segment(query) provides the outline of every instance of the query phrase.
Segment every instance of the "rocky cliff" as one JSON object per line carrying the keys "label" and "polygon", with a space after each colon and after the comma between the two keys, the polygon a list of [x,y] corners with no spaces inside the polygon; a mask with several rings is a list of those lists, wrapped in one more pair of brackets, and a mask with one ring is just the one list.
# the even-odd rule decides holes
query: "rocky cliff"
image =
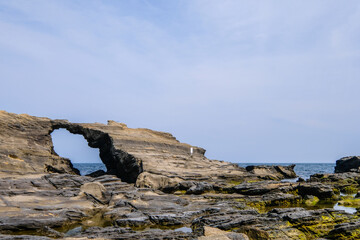
{"label": "rocky cliff", "polygon": [[[196,179],[202,180],[222,177],[237,178],[247,172],[233,164],[219,161],[209,160],[204,155],[204,149],[180,142],[169,133],[154,131],[147,129],[136,129],[128,128],[125,124],[109,121],[107,125],[98,123],[88,124],[71,123],[66,120],[52,120],[48,118],[40,118],[23,114],[19,115],[0,111],[0,165],[2,173],[34,173],[39,172],[78,173],[69,160],[58,156],[54,151],[50,133],[56,129],[63,128],[75,134],[83,135],[91,147],[100,148],[100,157],[106,166],[109,173],[114,174],[126,182],[135,182],[138,178],[142,180],[139,185],[153,184],[160,181],[167,183],[173,181]],[[193,153],[189,154],[192,147]]]}
{"label": "rocky cliff", "polygon": [[[0,169],[1,174],[17,173],[21,174],[28,173],[39,173],[48,172],[78,174],[78,170],[74,169],[69,159],[60,157],[54,152],[51,134],[55,129],[63,128],[74,134],[81,134],[88,142],[89,146],[100,150],[100,158],[106,166],[108,174],[116,175],[123,181],[130,183],[136,183],[140,187],[162,188],[168,185],[174,185],[180,182],[189,180],[215,182],[224,181],[241,181],[245,178],[254,178],[258,177],[253,171],[238,167],[236,164],[208,159],[204,156],[205,149],[180,142],[169,133],[140,128],[136,129],[129,128],[124,124],[108,120],[108,124],[94,123],[90,124],[84,123],[72,123],[66,120],[56,120],[31,116],[24,114],[19,115],[0,111]],[[287,177],[281,169],[265,169],[259,176],[266,179],[267,173],[272,180]],[[293,167],[288,169],[294,173]]]}

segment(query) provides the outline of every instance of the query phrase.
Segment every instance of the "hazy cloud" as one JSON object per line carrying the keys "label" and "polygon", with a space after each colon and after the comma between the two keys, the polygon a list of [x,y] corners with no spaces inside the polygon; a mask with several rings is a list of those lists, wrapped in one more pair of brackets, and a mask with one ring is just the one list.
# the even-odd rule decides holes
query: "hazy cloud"
{"label": "hazy cloud", "polygon": [[0,97],[0,108],[12,112],[67,119],[78,122],[105,122],[109,119],[125,122],[131,127],[145,127],[171,132],[182,141],[201,146],[208,150],[208,157],[243,162],[280,161],[332,161],[344,155],[359,154],[356,137],[360,134],[358,123],[360,103],[357,99],[360,71],[360,3],[356,1],[319,0],[310,2],[298,1],[212,1],[208,0],[176,1],[56,1],[0,0],[0,75],[2,90]]}

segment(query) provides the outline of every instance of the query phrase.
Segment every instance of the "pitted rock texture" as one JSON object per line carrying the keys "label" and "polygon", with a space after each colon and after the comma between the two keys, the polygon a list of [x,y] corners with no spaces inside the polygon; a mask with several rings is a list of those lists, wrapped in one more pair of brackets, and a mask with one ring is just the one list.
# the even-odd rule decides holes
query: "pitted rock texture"
{"label": "pitted rock texture", "polygon": [[226,162],[207,159],[204,155],[205,149],[180,142],[169,133],[155,131],[141,128],[137,129],[128,128],[125,124],[110,121],[106,124],[97,123],[89,124],[72,123],[66,120],[52,120],[48,118],[42,118],[21,114],[14,114],[0,111],[0,174],[23,173],[38,173],[49,172],[78,174],[78,170],[74,169],[70,161],[57,155],[54,151],[50,132],[61,128],[66,129],[71,133],[83,135],[90,147],[99,148],[101,158],[107,169],[107,174],[115,174],[124,181],[134,183],[138,180],[137,185],[142,186],[158,188],[164,187],[168,184],[175,184],[182,181],[191,180],[202,181],[206,180],[211,182],[221,180],[232,181],[241,181],[246,178],[256,178],[257,176],[234,164]]}

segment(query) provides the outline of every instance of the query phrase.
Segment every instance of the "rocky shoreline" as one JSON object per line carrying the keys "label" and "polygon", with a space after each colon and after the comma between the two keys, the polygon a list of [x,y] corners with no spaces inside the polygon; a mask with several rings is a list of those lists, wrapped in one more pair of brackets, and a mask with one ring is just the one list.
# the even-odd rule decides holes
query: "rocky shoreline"
{"label": "rocky shoreline", "polygon": [[[132,129],[121,123],[109,121],[107,125],[98,123],[90,124],[71,123],[65,120],[56,120],[35,117],[23,114],[19,115],[0,111],[0,239],[360,239],[360,213],[356,210],[360,205],[360,170],[360,157],[349,157],[338,160],[334,174],[314,174],[307,180],[300,179],[296,182],[288,182],[283,179],[295,178],[294,166],[250,166],[243,168],[231,163],[206,159],[204,149],[179,142],[172,134],[145,129]],[[63,127],[72,133],[83,135],[91,147],[99,148],[101,158],[107,168],[107,172],[99,172],[85,176],[80,176],[78,170],[73,167],[70,160],[59,156],[54,152],[50,132]]]}

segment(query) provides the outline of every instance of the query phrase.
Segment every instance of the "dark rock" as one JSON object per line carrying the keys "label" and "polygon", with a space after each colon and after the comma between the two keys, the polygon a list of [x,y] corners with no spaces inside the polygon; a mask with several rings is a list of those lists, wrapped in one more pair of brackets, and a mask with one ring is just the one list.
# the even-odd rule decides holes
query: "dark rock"
{"label": "dark rock", "polygon": [[189,188],[186,192],[186,194],[201,194],[205,192],[213,190],[213,185],[206,182],[196,182],[194,185]]}
{"label": "dark rock", "polygon": [[336,161],[335,172],[335,173],[352,172],[359,172],[360,162],[360,157],[358,156],[351,156],[349,157],[345,157],[340,159]]}
{"label": "dark rock", "polygon": [[296,165],[294,164],[287,166],[283,166],[277,165],[279,166],[274,166],[275,169],[285,177],[283,178],[296,178],[297,176],[294,170],[294,169]]}
{"label": "dark rock", "polygon": [[283,182],[271,181],[258,181],[260,182],[244,183],[235,186],[232,188],[233,192],[242,194],[247,195],[262,195],[268,193],[281,192],[286,193],[293,190],[297,185],[294,183]]}
{"label": "dark rock", "polygon": [[335,227],[331,232],[330,230],[329,237],[332,239],[360,239],[360,221],[355,222],[343,223],[342,223],[335,226]]}
{"label": "dark rock", "polygon": [[174,214],[164,214],[160,215],[150,215],[150,221],[158,225],[166,226],[183,225],[184,223],[183,219],[184,220],[183,216]]}
{"label": "dark rock", "polygon": [[360,192],[357,192],[355,196],[355,198],[360,198]]}
{"label": "dark rock", "polygon": [[296,181],[299,182],[305,182],[305,180],[303,178],[299,177],[300,178]]}
{"label": "dark rock", "polygon": [[191,232],[187,232],[172,230],[163,230],[154,228],[141,231],[134,231],[129,228],[109,227],[102,228],[96,227],[92,227],[85,230],[79,237],[86,236],[90,238],[100,239],[98,238],[123,240],[132,239],[136,240],[145,239],[152,239],[163,240],[168,239],[166,240],[173,239],[175,240],[180,239],[195,239]]}
{"label": "dark rock", "polygon": [[0,239],[3,240],[50,240],[54,238],[50,238],[42,236],[26,235],[6,235],[0,234]]}
{"label": "dark rock", "polygon": [[98,170],[96,171],[86,175],[87,176],[94,177],[94,178],[102,176],[106,174],[106,172],[102,170]]}
{"label": "dark rock", "polygon": [[331,187],[330,186],[319,183],[302,183],[297,186],[298,191],[298,194],[302,196],[311,195],[318,197],[320,199],[330,199],[334,197],[335,195]]}
{"label": "dark rock", "polygon": [[140,213],[133,213],[125,216],[121,219],[117,219],[116,221],[116,224],[121,227],[131,227],[144,228],[152,224],[147,216],[144,215]]}

